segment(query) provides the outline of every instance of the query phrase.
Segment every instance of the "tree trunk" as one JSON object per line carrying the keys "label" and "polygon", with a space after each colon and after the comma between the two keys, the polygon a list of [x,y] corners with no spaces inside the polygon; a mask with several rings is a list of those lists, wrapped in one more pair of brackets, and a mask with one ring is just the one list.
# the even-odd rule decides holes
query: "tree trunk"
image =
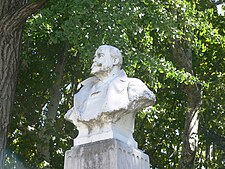
{"label": "tree trunk", "polygon": [[50,91],[50,101],[47,107],[47,113],[46,117],[47,117],[45,125],[41,131],[39,132],[39,136],[42,141],[40,145],[38,145],[38,150],[44,158],[49,164],[49,166],[46,166],[46,169],[48,168],[52,168],[51,165],[51,160],[50,147],[50,143],[52,136],[52,132],[48,132],[48,130],[52,131],[51,130],[54,126],[55,120],[57,113],[58,108],[60,100],[61,100],[61,93],[60,89],[63,76],[64,65],[67,51],[68,50],[66,45],[65,45],[63,53],[61,57],[57,63],[55,73],[56,71],[56,79]]}
{"label": "tree trunk", "polygon": [[1,0],[0,3],[0,168],[3,169],[4,167],[5,151],[7,140],[7,131],[9,123],[10,118],[10,114],[12,110],[13,100],[15,92],[18,70],[19,55],[20,43],[21,45],[22,26],[25,22],[26,18],[34,12],[35,12],[39,9],[44,5],[44,0],[34,4],[27,4],[27,0]]}
{"label": "tree trunk", "polygon": [[[183,91],[184,91],[187,97],[187,108],[185,121],[184,130],[182,150],[181,157],[178,165],[178,169],[194,169],[196,151],[198,144],[198,137],[199,115],[199,111],[201,103],[201,92],[198,85],[196,84],[193,85],[189,84],[183,87]],[[174,58],[174,61],[176,65],[179,69],[183,69],[193,75],[194,75],[192,65],[192,51],[191,46],[189,46],[188,42],[183,41],[185,42],[182,43],[178,40],[176,40],[172,50]]]}
{"label": "tree trunk", "polygon": [[3,166],[5,153],[4,148],[5,150],[6,144],[7,134],[7,130],[9,122],[10,114],[12,108],[16,82],[17,75],[18,59],[18,54],[21,37],[21,29],[17,29],[19,30],[15,32],[11,35],[13,37],[9,37],[1,36],[0,39],[0,54],[1,58],[0,65],[0,97],[1,95],[0,102],[0,160],[0,166]]}

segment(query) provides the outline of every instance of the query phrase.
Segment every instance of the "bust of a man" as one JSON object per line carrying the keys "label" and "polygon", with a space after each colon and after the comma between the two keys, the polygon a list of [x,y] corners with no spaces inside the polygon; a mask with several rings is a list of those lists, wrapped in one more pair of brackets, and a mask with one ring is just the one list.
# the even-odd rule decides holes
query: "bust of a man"
{"label": "bust of a man", "polygon": [[121,69],[122,61],[122,54],[117,48],[107,45],[102,45],[96,51],[91,70],[92,77],[89,78],[80,83],[81,89],[74,96],[74,106],[66,113],[65,118],[73,123],[77,128],[79,132],[78,137],[74,141],[74,145],[78,145],[101,140],[106,139],[114,138],[126,143],[133,147],[137,147],[137,144],[134,140],[132,134],[133,134],[134,122],[136,112],[146,107],[154,105],[155,100],[155,96],[140,79],[132,78],[128,78],[124,70]]}

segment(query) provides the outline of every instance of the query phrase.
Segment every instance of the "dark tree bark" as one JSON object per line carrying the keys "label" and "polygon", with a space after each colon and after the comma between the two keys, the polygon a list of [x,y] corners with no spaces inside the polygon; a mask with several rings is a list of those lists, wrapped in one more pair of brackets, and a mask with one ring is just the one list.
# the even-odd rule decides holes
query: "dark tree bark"
{"label": "dark tree bark", "polygon": [[[189,84],[183,86],[183,90],[185,93],[187,97],[187,108],[185,122],[184,126],[183,141],[181,157],[179,162],[178,169],[194,169],[196,151],[198,144],[198,137],[199,115],[199,111],[201,103],[201,90],[197,84]],[[191,75],[195,75],[192,67],[192,51],[191,46],[187,43],[189,42],[185,41],[181,42],[180,40],[176,40],[173,47],[172,46],[172,51],[174,59],[174,62],[179,69],[184,69],[187,73],[188,71]]]}
{"label": "dark tree bark", "polygon": [[36,3],[30,3],[26,0],[1,0],[0,3],[0,168],[3,169],[4,167],[5,155],[5,151],[7,140],[7,131],[10,119],[15,91],[18,71],[19,53],[21,42],[22,31],[22,27],[26,20],[28,16],[35,12],[44,6],[46,0],[39,1]]}

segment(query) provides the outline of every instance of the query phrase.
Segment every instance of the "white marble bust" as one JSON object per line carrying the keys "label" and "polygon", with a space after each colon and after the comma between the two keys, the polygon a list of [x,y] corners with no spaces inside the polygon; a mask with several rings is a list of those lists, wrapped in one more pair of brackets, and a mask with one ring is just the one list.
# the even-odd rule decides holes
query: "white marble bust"
{"label": "white marble bust", "polygon": [[124,70],[121,69],[122,61],[122,54],[117,48],[107,45],[102,45],[96,51],[91,70],[91,72],[94,76],[87,79],[80,83],[81,87],[80,91],[74,95],[74,106],[66,113],[65,118],[73,123],[77,128],[79,132],[78,137],[74,141],[74,146],[105,139],[114,138],[122,141],[133,147],[137,147],[137,144],[133,138],[134,122],[136,112],[146,107],[154,105],[155,100],[155,96],[140,79],[132,78],[128,78]]}

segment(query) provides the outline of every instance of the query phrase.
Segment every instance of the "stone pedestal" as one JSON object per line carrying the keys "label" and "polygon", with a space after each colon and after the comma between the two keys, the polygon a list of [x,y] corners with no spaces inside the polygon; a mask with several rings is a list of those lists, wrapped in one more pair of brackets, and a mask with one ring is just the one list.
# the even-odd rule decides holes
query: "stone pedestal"
{"label": "stone pedestal", "polygon": [[114,139],[106,139],[108,140],[103,140],[91,143],[84,144],[72,147],[71,150],[68,150],[65,155],[64,169],[148,169],[150,168],[149,159],[148,155],[145,154],[141,151],[135,148],[131,147],[130,147],[126,144],[118,140]]}

